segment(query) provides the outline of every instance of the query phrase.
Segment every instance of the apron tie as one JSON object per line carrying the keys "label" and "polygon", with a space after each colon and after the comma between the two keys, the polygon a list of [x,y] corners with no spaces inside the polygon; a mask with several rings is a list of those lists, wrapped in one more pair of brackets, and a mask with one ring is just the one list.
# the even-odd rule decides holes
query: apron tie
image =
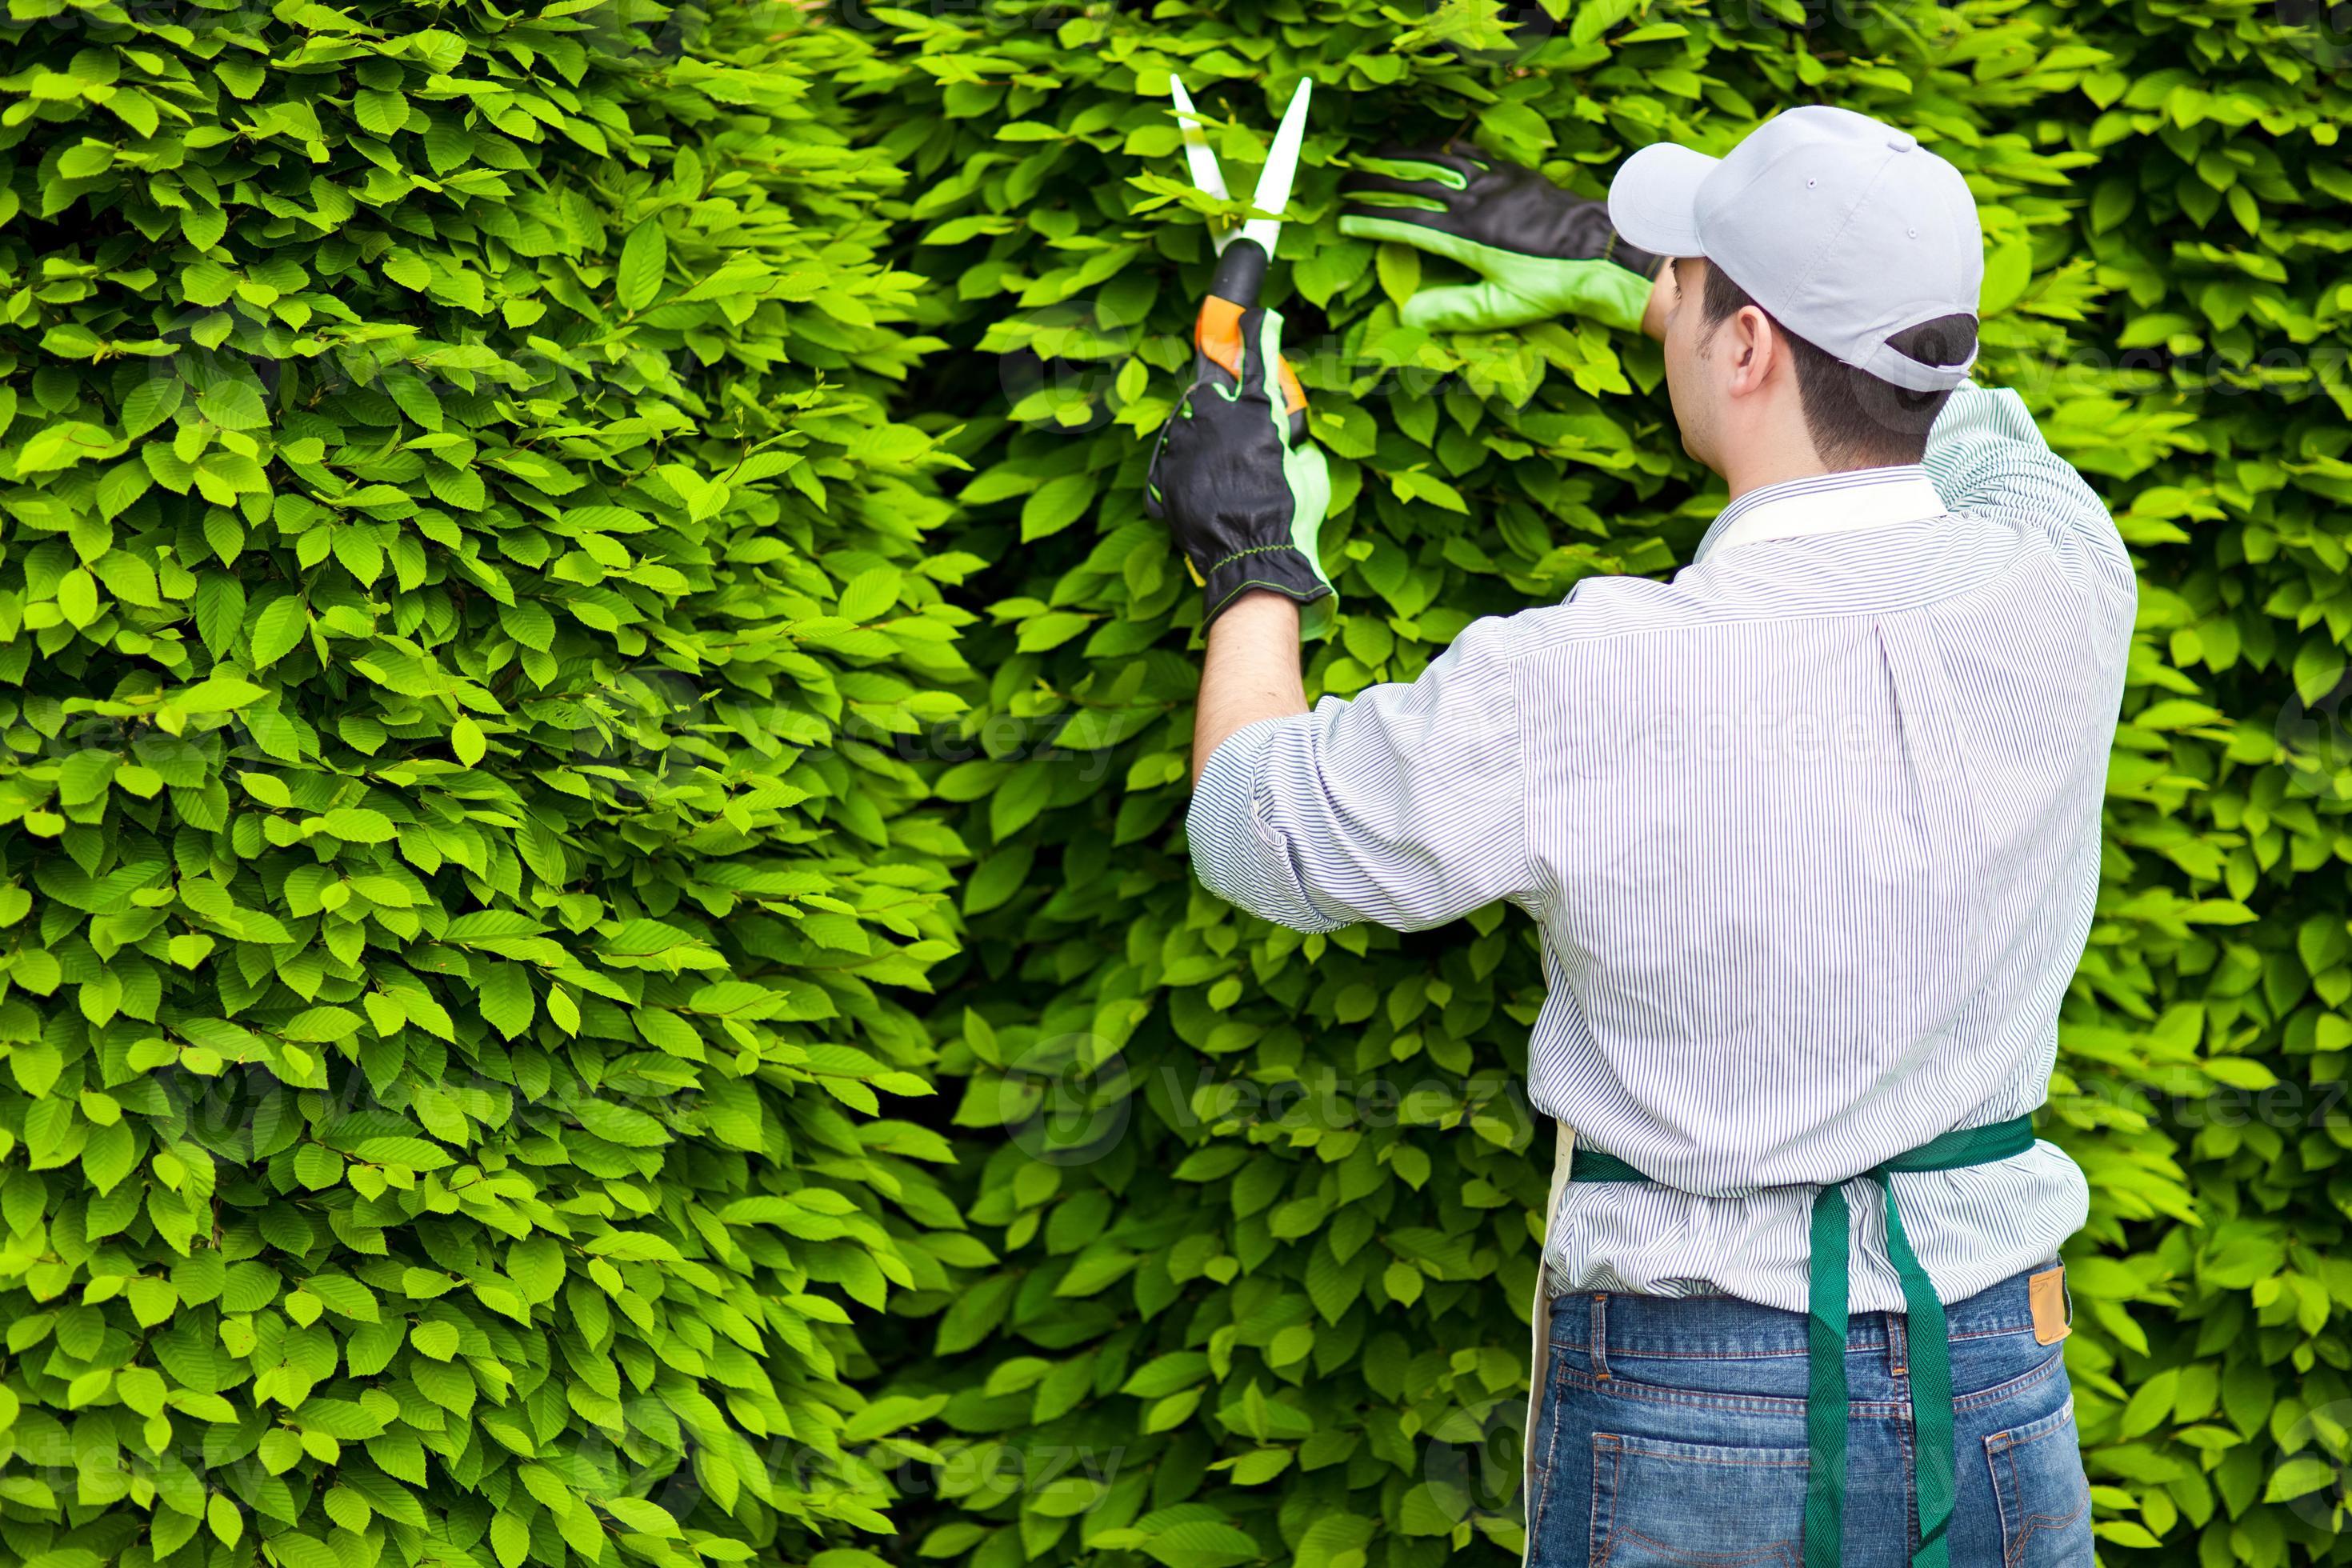
{"label": "apron tie", "polygon": [[[1921,1543],[1910,1558],[1912,1568],[1947,1568],[1948,1527],[1955,1496],[1954,1421],[1948,1325],[1943,1305],[1906,1237],[1890,1179],[1894,1173],[1957,1169],[2010,1159],[2031,1150],[2036,1143],[2030,1115],[1986,1126],[1955,1131],[1845,1180],[1874,1182],[1883,1194],[1889,1252],[1905,1298],[1910,1394],[1916,1437],[1916,1495]],[[1804,1528],[1804,1568],[1838,1568],[1841,1557],[1847,1450],[1848,1395],[1845,1359],[1849,1325],[1849,1209],[1842,1182],[1815,1188],[1810,1216],[1807,1413],[1809,1464]],[[1545,1246],[1565,1179],[1580,1182],[1647,1182],[1652,1179],[1616,1157],[1573,1144],[1573,1134],[1559,1128]],[[1530,1398],[1528,1463],[1533,1471],[1532,1428],[1543,1390],[1549,1298],[1539,1260],[1535,1373]]]}

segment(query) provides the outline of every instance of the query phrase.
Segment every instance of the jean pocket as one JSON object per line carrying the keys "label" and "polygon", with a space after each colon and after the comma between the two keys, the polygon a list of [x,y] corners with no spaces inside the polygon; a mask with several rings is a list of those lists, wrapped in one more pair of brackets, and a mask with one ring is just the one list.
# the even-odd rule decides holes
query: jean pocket
{"label": "jean pocket", "polygon": [[1809,1458],[1803,1447],[1744,1447],[1666,1441],[1598,1432],[1592,1436],[1594,1469],[1590,1561],[1613,1568],[1647,1568],[1651,1565],[1700,1565],[1704,1568],[1799,1568]]}
{"label": "jean pocket", "polygon": [[2003,1546],[2003,1568],[2077,1568],[2093,1561],[2088,1489],[2070,1395],[2059,1408],[2034,1421],[1988,1436],[1984,1440],[2000,1514]]}

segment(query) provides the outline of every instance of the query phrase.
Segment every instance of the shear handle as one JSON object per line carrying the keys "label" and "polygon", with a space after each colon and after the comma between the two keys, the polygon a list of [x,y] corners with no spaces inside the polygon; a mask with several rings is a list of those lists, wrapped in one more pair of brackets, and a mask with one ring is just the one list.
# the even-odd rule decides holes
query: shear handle
{"label": "shear handle", "polygon": [[[1235,239],[1220,258],[1196,322],[1195,340],[1197,352],[1238,381],[1242,375],[1244,348],[1241,338],[1242,316],[1256,306],[1270,259],[1264,248],[1254,241]],[[1287,357],[1278,360],[1277,374],[1294,443],[1306,439],[1306,396]]]}

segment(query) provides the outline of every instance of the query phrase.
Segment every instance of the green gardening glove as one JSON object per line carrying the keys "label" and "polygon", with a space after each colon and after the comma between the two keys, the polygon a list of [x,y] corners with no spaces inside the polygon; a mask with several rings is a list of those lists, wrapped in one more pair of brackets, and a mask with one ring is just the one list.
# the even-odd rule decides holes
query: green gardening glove
{"label": "green gardening glove", "polygon": [[1402,319],[1406,326],[1434,331],[1487,331],[1528,324],[1565,314],[1581,315],[1630,331],[1639,329],[1654,279],[1666,260],[1620,240],[1603,202],[1574,195],[1525,167],[1495,162],[1450,143],[1434,151],[1391,151],[1364,161],[1341,190],[1349,204],[1339,220],[1340,232],[1350,237],[1394,241],[1459,262],[1479,275],[1479,284],[1422,290],[1404,305]]}
{"label": "green gardening glove", "polygon": [[1336,617],[1334,590],[1318,560],[1319,530],[1331,500],[1328,472],[1322,452],[1307,438],[1305,396],[1280,353],[1282,318],[1278,312],[1212,296],[1203,305],[1196,328],[1196,378],[1161,432],[1146,480],[1147,515],[1166,521],[1204,591],[1203,630],[1246,592],[1279,593],[1301,605],[1305,635],[1321,635]]}

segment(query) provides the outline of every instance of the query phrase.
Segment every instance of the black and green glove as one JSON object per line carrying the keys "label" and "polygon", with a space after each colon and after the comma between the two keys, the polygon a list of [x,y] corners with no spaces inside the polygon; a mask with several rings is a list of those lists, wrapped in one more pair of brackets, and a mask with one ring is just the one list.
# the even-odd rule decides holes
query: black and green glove
{"label": "black and green glove", "polygon": [[1204,590],[1203,629],[1243,595],[1255,589],[1282,594],[1301,605],[1303,629],[1312,637],[1327,629],[1336,614],[1335,592],[1318,560],[1318,533],[1331,499],[1328,472],[1322,452],[1307,438],[1305,396],[1281,356],[1282,317],[1276,311],[1213,297],[1204,303],[1196,330],[1196,378],[1163,429],[1146,481],[1146,512],[1167,522]]}
{"label": "black and green glove", "polygon": [[1438,331],[1486,331],[1522,325],[1565,314],[1582,315],[1629,331],[1639,329],[1654,280],[1666,259],[1633,247],[1620,238],[1601,201],[1577,196],[1523,166],[1496,163],[1449,143],[1438,150],[1390,152],[1363,162],[1341,191],[1348,203],[1339,227],[1349,237],[1396,241],[1461,263],[1480,276],[1481,283],[1418,291],[1401,313],[1406,326]]}

